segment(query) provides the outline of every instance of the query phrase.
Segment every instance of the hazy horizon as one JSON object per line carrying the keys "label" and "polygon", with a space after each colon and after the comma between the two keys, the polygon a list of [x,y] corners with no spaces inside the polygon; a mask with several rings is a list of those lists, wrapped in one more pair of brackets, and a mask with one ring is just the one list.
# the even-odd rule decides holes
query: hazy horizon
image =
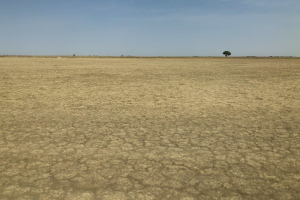
{"label": "hazy horizon", "polygon": [[52,55],[113,56],[143,56],[147,57],[156,56],[222,56],[222,51],[229,50],[233,56],[291,56],[296,57],[300,56],[300,12],[300,0],[191,0],[187,1],[179,0],[122,0],[98,1],[94,0],[84,1],[75,0],[75,1],[66,0],[62,2],[56,0],[44,2],[33,0],[0,0],[1,4],[0,11],[0,55]]}

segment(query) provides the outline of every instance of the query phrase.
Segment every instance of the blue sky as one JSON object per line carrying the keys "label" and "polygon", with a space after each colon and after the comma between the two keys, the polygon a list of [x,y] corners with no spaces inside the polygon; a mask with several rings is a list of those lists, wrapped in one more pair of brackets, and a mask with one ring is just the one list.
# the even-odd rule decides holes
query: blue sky
{"label": "blue sky", "polygon": [[90,55],[113,56],[125,55],[140,56],[222,56],[222,51],[230,50],[233,56],[300,56],[300,0],[294,0],[97,0],[65,0],[61,1],[55,0],[0,0],[0,55]]}

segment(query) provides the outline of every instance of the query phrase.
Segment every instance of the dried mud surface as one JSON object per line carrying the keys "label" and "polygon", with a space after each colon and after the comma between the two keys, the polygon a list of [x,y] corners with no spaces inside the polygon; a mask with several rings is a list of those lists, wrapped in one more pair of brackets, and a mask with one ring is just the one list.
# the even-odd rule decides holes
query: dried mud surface
{"label": "dried mud surface", "polygon": [[203,199],[300,199],[300,137],[299,133],[300,117],[300,59],[206,58],[87,58],[5,58],[0,58],[0,200],[43,199],[47,200],[138,199],[180,199],[184,200]]}

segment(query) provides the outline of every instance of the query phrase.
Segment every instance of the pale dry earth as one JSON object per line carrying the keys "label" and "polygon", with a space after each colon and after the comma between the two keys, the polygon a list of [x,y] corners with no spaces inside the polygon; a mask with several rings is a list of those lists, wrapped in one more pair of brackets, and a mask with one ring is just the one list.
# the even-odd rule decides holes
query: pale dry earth
{"label": "pale dry earth", "polygon": [[300,63],[300,59],[254,58],[32,58],[0,57],[0,200],[18,200],[41,199],[49,200],[136,199],[143,200],[158,199],[180,199],[184,200],[203,199],[241,200],[266,199],[300,199]]}

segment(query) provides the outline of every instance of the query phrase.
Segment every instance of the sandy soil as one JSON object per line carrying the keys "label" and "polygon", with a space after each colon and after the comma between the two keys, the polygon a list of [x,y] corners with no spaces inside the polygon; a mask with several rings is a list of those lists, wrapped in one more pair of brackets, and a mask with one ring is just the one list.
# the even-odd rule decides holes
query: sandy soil
{"label": "sandy soil", "polygon": [[180,199],[184,200],[203,199],[286,199],[300,199],[300,59],[255,58],[97,58],[23,58],[1,57],[0,62],[0,200],[49,199],[76,200],[105,199]]}

